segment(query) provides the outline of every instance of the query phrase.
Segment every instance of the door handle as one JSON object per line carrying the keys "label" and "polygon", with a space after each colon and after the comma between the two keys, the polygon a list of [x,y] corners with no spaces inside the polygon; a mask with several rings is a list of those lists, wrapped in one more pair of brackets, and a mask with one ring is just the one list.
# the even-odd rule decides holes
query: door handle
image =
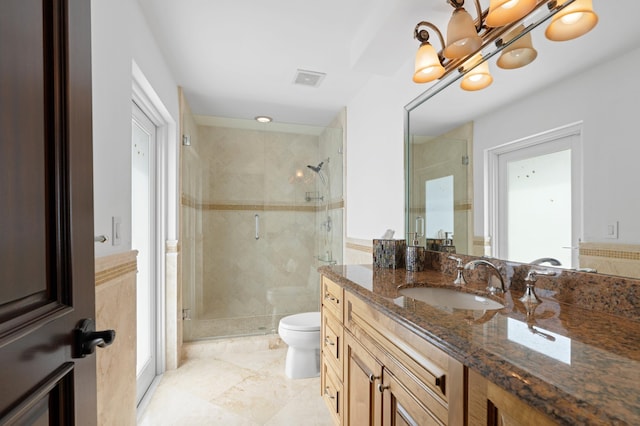
{"label": "door handle", "polygon": [[112,344],[115,339],[115,331],[113,330],[95,331],[95,321],[92,319],[85,319],[81,321],[80,325],[73,330],[74,341],[73,358],[83,358],[90,354],[94,353],[96,347],[104,348]]}
{"label": "door handle", "polygon": [[255,223],[255,238],[257,241],[260,237],[259,232],[260,234],[260,230],[259,215],[257,214],[254,215]]}

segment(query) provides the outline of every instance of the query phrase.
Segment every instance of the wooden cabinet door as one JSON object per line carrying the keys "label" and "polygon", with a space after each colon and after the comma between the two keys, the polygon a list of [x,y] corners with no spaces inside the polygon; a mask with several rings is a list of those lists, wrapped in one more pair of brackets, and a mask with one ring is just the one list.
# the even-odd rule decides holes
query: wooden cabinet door
{"label": "wooden cabinet door", "polygon": [[0,424],[96,425],[96,395],[95,356],[74,357],[73,330],[83,320],[95,316],[95,280],[94,273],[92,171],[91,61],[90,0],[1,0],[0,5],[0,162],[0,360]]}
{"label": "wooden cabinet door", "polygon": [[515,396],[505,391],[497,385],[487,381],[487,404],[488,408],[487,413],[487,425],[494,426],[526,426],[530,425],[541,426],[550,426],[558,424],[545,415],[531,407]]}
{"label": "wooden cabinet door", "polygon": [[503,426],[549,426],[557,424],[542,413],[531,407],[521,400],[489,381],[473,370],[468,370],[468,415],[467,424],[472,425]]}
{"label": "wooden cabinet door", "polygon": [[377,426],[381,425],[381,393],[377,390],[382,374],[382,365],[348,333],[345,333],[346,352],[345,359],[345,385],[346,423],[350,425],[364,425]]}
{"label": "wooden cabinet door", "polygon": [[406,389],[398,379],[385,368],[383,372],[380,388],[382,395],[382,410],[383,426],[444,426],[444,424],[414,395]]}

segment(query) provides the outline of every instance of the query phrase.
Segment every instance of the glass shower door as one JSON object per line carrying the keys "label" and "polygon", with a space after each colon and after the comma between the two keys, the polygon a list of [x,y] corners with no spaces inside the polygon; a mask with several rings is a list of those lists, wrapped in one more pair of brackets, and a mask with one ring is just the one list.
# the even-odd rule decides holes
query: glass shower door
{"label": "glass shower door", "polygon": [[[329,201],[331,196],[318,182],[318,177],[306,166],[319,162],[323,129],[298,126],[270,128],[244,120],[212,119],[210,124],[199,125],[197,135],[191,134],[191,145],[182,147],[182,182],[183,300],[186,320],[183,328],[185,341],[213,338],[271,333],[276,331],[281,316],[308,311],[317,311],[319,306],[318,250],[319,214],[326,215],[326,207],[320,199]],[[342,230],[342,215],[331,211],[332,223],[340,222],[336,228]],[[341,253],[341,237],[333,240],[335,254]],[[313,198],[307,194],[325,193]]]}

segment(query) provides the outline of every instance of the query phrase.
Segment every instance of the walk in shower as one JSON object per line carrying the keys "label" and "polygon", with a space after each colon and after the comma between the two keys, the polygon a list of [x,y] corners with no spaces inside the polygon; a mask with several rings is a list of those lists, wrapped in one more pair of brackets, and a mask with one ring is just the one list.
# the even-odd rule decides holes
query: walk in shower
{"label": "walk in shower", "polygon": [[181,236],[183,304],[183,337],[185,341],[213,338],[274,333],[282,316],[302,312],[319,310],[319,277],[316,267],[342,261],[343,209],[343,132],[340,115],[331,126],[324,128],[274,123],[262,124],[249,120],[237,120],[212,117],[188,117],[191,131],[182,147],[182,213]]}

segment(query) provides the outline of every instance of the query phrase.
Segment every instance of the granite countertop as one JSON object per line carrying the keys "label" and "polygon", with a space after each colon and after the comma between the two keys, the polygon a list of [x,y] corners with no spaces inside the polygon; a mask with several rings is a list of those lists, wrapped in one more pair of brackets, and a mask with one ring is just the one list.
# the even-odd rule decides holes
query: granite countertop
{"label": "granite countertop", "polygon": [[[543,303],[528,307],[518,300],[523,294],[515,289],[500,296],[489,296],[506,307],[500,310],[476,311],[435,306],[401,295],[397,287],[453,287],[453,277],[431,269],[421,272],[376,268],[370,265],[334,265],[318,268],[321,273],[373,305],[467,366],[562,424],[640,424],[640,323],[627,318],[583,308],[559,301],[543,290],[536,291]],[[470,283],[458,290],[487,296],[484,283]]]}

